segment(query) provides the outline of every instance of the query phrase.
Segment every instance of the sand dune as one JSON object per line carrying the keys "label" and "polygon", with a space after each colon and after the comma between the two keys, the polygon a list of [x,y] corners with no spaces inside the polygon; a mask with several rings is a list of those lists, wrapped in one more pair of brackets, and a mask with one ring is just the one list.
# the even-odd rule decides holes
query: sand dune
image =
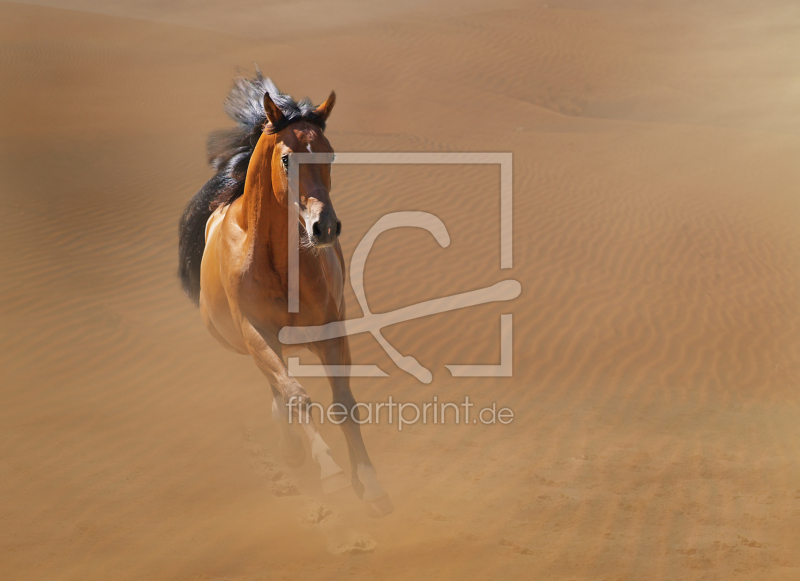
{"label": "sand dune", "polygon": [[[156,3],[67,1],[0,3],[0,166],[4,212],[0,216],[0,368],[3,376],[0,412],[0,577],[11,579],[420,579],[794,579],[798,576],[799,516],[800,239],[797,188],[800,121],[797,60],[799,14],[792,2],[557,2],[305,3],[300,20],[287,3],[196,3],[191,9]],[[250,360],[224,352],[210,337],[176,281],[177,220],[187,200],[211,175],[203,160],[206,134],[229,124],[220,107],[235,71],[250,71],[254,61],[286,91],[320,101],[334,88],[339,98],[326,133],[337,151],[502,151],[514,155],[514,269],[499,270],[499,171],[492,167],[335,166],[333,199],[344,226],[342,242],[348,260],[361,237],[386,211],[431,211],[445,222],[453,243],[444,250],[426,232],[409,229],[382,234],[368,260],[364,281],[375,313],[515,278],[524,289],[518,300],[420,319],[385,329],[386,339],[433,371],[433,384],[424,385],[397,369],[371,337],[352,338],[355,362],[378,364],[390,377],[352,380],[360,401],[472,401],[514,409],[511,425],[365,425],[365,440],[397,512],[371,521],[349,489],[324,498],[313,462],[293,471],[281,463],[266,382]],[[444,365],[500,362],[500,314],[514,316],[514,374],[508,378],[451,378]],[[320,428],[338,461],[347,466],[346,446],[337,427]],[[331,399],[324,378],[302,380],[316,401]],[[348,285],[348,313],[361,313]]]}

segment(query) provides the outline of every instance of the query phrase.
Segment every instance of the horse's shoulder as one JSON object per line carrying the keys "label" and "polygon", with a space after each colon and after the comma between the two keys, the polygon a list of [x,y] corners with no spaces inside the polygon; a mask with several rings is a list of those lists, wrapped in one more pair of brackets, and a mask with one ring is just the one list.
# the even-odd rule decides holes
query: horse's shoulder
{"label": "horse's shoulder", "polygon": [[228,205],[223,205],[214,210],[208,219],[206,224],[205,235],[206,244],[215,232],[223,220],[230,206]]}

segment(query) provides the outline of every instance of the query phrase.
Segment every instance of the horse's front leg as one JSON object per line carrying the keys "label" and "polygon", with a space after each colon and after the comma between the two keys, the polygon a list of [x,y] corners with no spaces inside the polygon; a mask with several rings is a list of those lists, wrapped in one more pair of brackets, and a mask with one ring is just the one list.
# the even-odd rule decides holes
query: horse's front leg
{"label": "horse's front leg", "polygon": [[305,457],[305,449],[301,439],[294,431],[291,426],[291,419],[288,406],[285,405],[283,398],[279,390],[273,385],[270,386],[273,394],[272,411],[272,418],[281,434],[278,447],[285,462],[291,467],[295,468],[299,467],[304,463]]}
{"label": "horse's front leg", "polygon": [[[355,490],[364,501],[371,516],[380,517],[387,515],[395,509],[387,494],[378,482],[376,471],[369,457],[361,435],[359,410],[349,384],[349,377],[333,376],[329,371],[328,378],[331,386],[333,404],[341,404],[346,411],[344,421],[340,424],[347,442],[350,454],[352,481]],[[312,347],[325,366],[350,366],[351,362],[348,339],[345,337],[316,343]]]}
{"label": "horse's front leg", "polygon": [[[312,457],[320,467],[323,491],[328,494],[351,485],[342,469],[333,460],[330,448],[324,441],[318,431],[310,411],[311,400],[307,392],[289,373],[280,354],[280,344],[276,337],[258,331],[246,320],[243,325],[243,334],[247,347],[260,370],[266,375],[270,384],[278,393],[282,401],[273,400],[274,417],[289,422],[296,421],[303,429],[310,443]],[[285,416],[283,411],[276,405],[284,405],[288,412]]]}

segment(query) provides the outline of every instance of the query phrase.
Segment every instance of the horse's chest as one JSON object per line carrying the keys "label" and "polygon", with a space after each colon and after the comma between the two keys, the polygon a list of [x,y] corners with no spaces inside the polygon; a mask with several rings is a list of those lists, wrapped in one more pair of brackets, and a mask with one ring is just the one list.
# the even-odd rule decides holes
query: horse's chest
{"label": "horse's chest", "polygon": [[255,300],[254,307],[261,315],[280,325],[315,325],[338,319],[343,300],[344,276],[336,250],[332,248],[321,248],[314,254],[301,253],[299,282],[300,308],[298,314],[288,312],[288,269],[276,268],[274,257],[267,253],[256,256],[242,274],[240,290],[243,297]]}
{"label": "horse's chest", "polygon": [[344,279],[341,265],[335,250],[333,247],[321,248],[318,256],[320,270],[325,283],[327,292],[334,301],[337,306],[341,303],[344,285]]}

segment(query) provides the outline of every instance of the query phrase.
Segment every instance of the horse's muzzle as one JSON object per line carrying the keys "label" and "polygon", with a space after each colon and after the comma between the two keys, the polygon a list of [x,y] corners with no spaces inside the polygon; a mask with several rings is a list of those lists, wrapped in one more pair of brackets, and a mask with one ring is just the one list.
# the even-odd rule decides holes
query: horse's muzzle
{"label": "horse's muzzle", "polygon": [[319,219],[313,222],[311,229],[310,236],[315,246],[322,247],[332,246],[336,241],[341,232],[341,222],[333,215],[325,213],[320,215]]}

